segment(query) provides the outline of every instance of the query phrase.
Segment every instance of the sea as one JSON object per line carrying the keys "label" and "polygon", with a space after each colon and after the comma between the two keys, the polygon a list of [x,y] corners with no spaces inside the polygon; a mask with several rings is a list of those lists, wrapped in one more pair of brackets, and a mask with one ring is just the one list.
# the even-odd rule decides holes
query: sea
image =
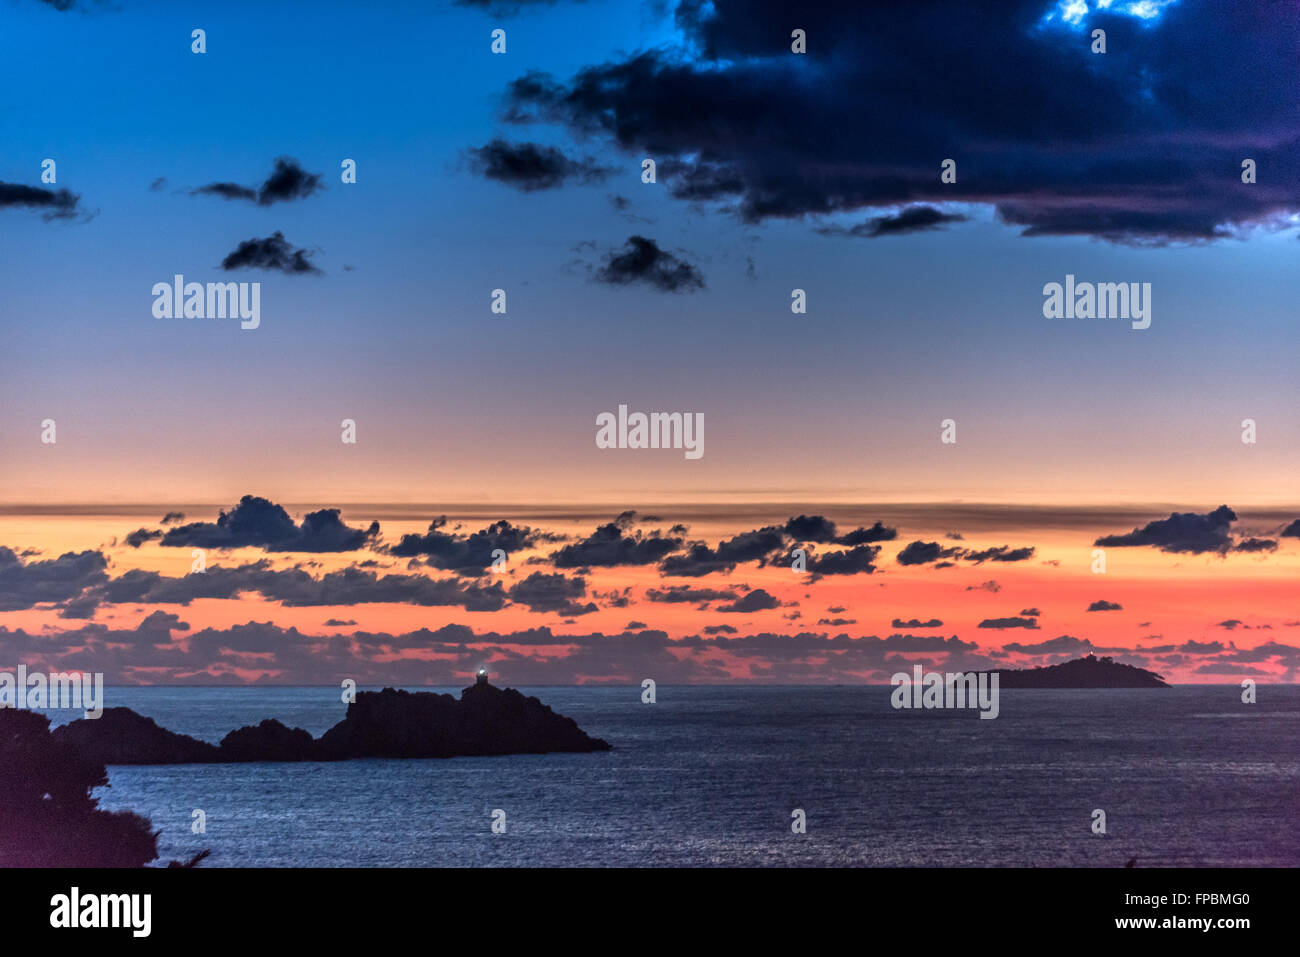
{"label": "sea", "polygon": [[[997,719],[980,719],[974,710],[894,710],[888,686],[658,686],[654,704],[643,703],[641,687],[522,687],[614,748],[608,752],[448,759],[109,767],[109,786],[95,790],[103,809],[127,809],[148,817],[159,832],[160,863],[210,850],[203,867],[758,866],[984,867],[1083,866],[1300,866],[1300,686],[1259,686],[1257,704],[1242,704],[1240,687],[1226,685],[1114,690],[1003,690]],[[131,708],[167,728],[216,743],[233,728],[273,717],[318,735],[345,716],[339,687],[108,687],[104,703]],[[56,724],[79,716],[50,711]]]}

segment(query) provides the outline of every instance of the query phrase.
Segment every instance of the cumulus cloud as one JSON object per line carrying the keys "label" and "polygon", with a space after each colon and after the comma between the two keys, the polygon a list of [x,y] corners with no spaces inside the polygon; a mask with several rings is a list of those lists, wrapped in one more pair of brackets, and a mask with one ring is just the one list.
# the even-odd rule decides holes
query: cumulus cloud
{"label": "cumulus cloud", "polygon": [[662,292],[675,293],[696,291],[706,287],[703,276],[697,267],[675,254],[661,248],[655,240],[633,234],[621,250],[609,253],[601,266],[594,271],[593,276],[599,282],[610,285],[644,284]]}
{"label": "cumulus cloud", "polygon": [[969,550],[962,552],[960,557],[975,564],[979,564],[989,560],[999,562],[1014,562],[1027,560],[1035,554],[1035,548],[1031,546],[1015,548],[1003,545],[980,550]]}
{"label": "cumulus cloud", "polygon": [[229,182],[215,182],[193,189],[190,195],[210,195],[225,199],[250,201],[262,206],[309,197],[323,188],[320,175],[306,172],[295,158],[289,157],[279,157],[274,162],[272,172],[260,187],[251,187]]}
{"label": "cumulus cloud", "polygon": [[719,612],[732,613],[749,613],[773,609],[780,607],[781,602],[765,590],[760,588],[752,591],[732,603],[720,606],[715,610]]}
{"label": "cumulus cloud", "polygon": [[40,210],[45,221],[73,219],[78,215],[80,196],[65,189],[55,190],[0,181],[0,208],[26,208]]}
{"label": "cumulus cloud", "polygon": [[917,540],[910,543],[901,550],[895,558],[899,565],[916,565],[925,564],[958,555],[963,551],[959,548],[945,548],[936,542],[925,542]]}
{"label": "cumulus cloud", "polygon": [[25,561],[9,547],[0,546],[0,611],[11,611],[27,609],[37,604],[66,602],[76,597],[85,589],[107,580],[107,560],[101,552],[94,550],[64,553],[56,559],[37,561]]}
{"label": "cumulus cloud", "polygon": [[561,573],[550,573],[534,572],[511,588],[508,593],[511,600],[524,605],[534,612],[558,612],[569,617],[587,614],[598,610],[593,602],[581,603],[575,600],[586,596],[587,585],[585,579],[578,577],[570,578]]}
{"label": "cumulus cloud", "polygon": [[985,619],[979,623],[978,627],[984,629],[1003,629],[1022,628],[1034,630],[1040,628],[1036,618],[1019,616]]}
{"label": "cumulus cloud", "polygon": [[565,546],[551,555],[551,560],[557,568],[609,567],[653,564],[680,547],[682,543],[681,537],[663,536],[658,530],[647,534],[639,530],[630,532],[636,512],[626,510],[612,522],[600,526],[587,538]]}
{"label": "cumulus cloud", "polygon": [[498,550],[505,552],[506,556],[531,547],[542,538],[542,534],[526,526],[515,526],[503,519],[467,536],[444,531],[447,521],[445,516],[430,522],[427,534],[404,534],[400,541],[388,550],[397,557],[425,557],[427,563],[433,567],[470,574],[481,573],[491,566]]}
{"label": "cumulus cloud", "polygon": [[234,271],[240,269],[258,269],[282,272],[288,274],[320,274],[321,270],[308,260],[312,253],[304,249],[293,247],[278,230],[269,237],[254,238],[240,242],[236,249],[226,256],[221,263],[221,268],[226,271]]}
{"label": "cumulus cloud", "polygon": [[739,598],[739,594],[732,590],[701,588],[683,585],[648,589],[645,594],[648,600],[659,603],[705,603],[718,600],[734,601]]}
{"label": "cumulus cloud", "polygon": [[162,536],[161,545],[168,547],[226,548],[259,547],[269,551],[331,552],[361,549],[373,543],[379,532],[379,525],[374,521],[367,529],[351,528],[341,521],[339,509],[324,509],[307,514],[298,526],[282,507],[257,496],[245,495],[230,512],[221,512],[215,523],[197,522],[171,528]]}
{"label": "cumulus cloud", "polygon": [[1187,553],[1226,552],[1230,546],[1230,524],[1238,519],[1236,515],[1228,506],[1224,505],[1204,515],[1193,513],[1172,513],[1169,518],[1153,521],[1128,533],[1100,537],[1093,544],[1103,547],[1127,547],[1148,546],[1172,553]]}
{"label": "cumulus cloud", "polygon": [[913,205],[905,208],[895,214],[883,215],[849,227],[835,225],[818,227],[816,231],[823,235],[872,238],[938,229],[950,223],[966,221],[967,217],[957,213],[946,213],[934,207],[925,205]]}
{"label": "cumulus cloud", "polygon": [[915,618],[905,620],[898,618],[894,618],[890,626],[896,629],[920,629],[941,627],[944,623],[936,617],[923,622]]}
{"label": "cumulus cloud", "polygon": [[482,147],[469,149],[472,168],[485,177],[526,192],[553,189],[561,186],[567,181],[586,183],[597,182],[609,176],[613,169],[599,165],[591,158],[573,160],[557,148],[530,142],[510,143],[498,137]]}
{"label": "cumulus cloud", "polygon": [[[508,86],[506,120],[556,123],[578,136],[600,136],[629,154],[659,157],[660,179],[678,200],[713,203],[749,221],[808,217],[833,224],[858,212],[934,207],[955,202],[981,205],[1027,235],[1078,235],[1129,243],[1214,240],[1254,226],[1284,226],[1300,204],[1289,184],[1300,180],[1300,125],[1285,97],[1241,97],[1265,72],[1281,90],[1300,86],[1300,23],[1251,4],[1072,4],[1070,17],[1052,0],[933,0],[921,4],[833,0],[799,11],[810,45],[806,56],[791,56],[789,6],[777,0],[681,0],[675,12],[684,40],[586,67],[566,81],[535,71]],[[906,228],[906,212],[879,215],[858,230],[867,235]],[[1273,172],[1270,183],[1241,184],[1238,172],[1246,155]],[[1092,55],[1088,38],[1094,27],[1108,32],[1107,55]],[[917,50],[941,55],[943,70],[917,70]],[[957,182],[940,182],[940,160],[957,161]],[[1216,37],[1215,69],[1205,69],[1205,37]],[[933,213],[913,212],[922,225]]]}

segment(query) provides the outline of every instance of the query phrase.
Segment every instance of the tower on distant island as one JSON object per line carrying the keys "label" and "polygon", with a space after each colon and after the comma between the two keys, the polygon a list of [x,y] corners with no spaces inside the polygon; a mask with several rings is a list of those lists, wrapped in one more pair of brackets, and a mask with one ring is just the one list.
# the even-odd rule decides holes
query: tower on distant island
{"label": "tower on distant island", "polygon": [[476,680],[476,685],[488,685],[488,672],[486,668],[480,668],[477,673]]}

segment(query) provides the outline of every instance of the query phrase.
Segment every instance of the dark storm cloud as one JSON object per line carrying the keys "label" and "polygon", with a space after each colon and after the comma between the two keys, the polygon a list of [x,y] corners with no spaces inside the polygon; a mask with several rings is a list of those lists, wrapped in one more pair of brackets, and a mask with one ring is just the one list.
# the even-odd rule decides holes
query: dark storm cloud
{"label": "dark storm cloud", "polygon": [[980,550],[968,550],[960,553],[960,557],[975,564],[979,564],[987,560],[999,562],[1014,562],[1027,560],[1035,554],[1035,548],[1031,546],[1015,548],[1003,545]]}
{"label": "dark storm cloud", "polygon": [[789,519],[785,526],[785,533],[797,542],[807,542],[822,543],[834,541],[836,536],[836,527],[835,523],[821,516],[800,515]]}
{"label": "dark storm cloud", "polygon": [[319,174],[311,174],[302,169],[295,159],[288,157],[282,157],[275,160],[272,173],[259,189],[257,200],[259,205],[268,206],[278,202],[308,197],[321,188],[321,178]]}
{"label": "dark storm cloud", "polygon": [[293,157],[279,157],[274,162],[272,172],[260,187],[256,188],[228,182],[217,182],[198,187],[191,191],[191,195],[211,195],[230,200],[242,200],[251,201],[263,206],[269,206],[275,203],[308,197],[322,189],[320,174],[307,173]]}
{"label": "dark storm cloud", "polygon": [[835,522],[818,515],[813,516],[801,515],[788,520],[784,529],[785,534],[795,542],[830,543],[852,546],[874,542],[891,540],[897,537],[896,529],[886,527],[879,520],[871,527],[861,527],[839,536]]}
{"label": "dark storm cloud", "polygon": [[[69,552],[50,560],[25,562],[10,548],[0,545],[0,612],[28,609],[39,603],[71,601],[88,587],[107,581],[107,560],[100,551],[89,550],[77,553]],[[82,605],[77,611],[87,611],[86,606]]]}
{"label": "dark storm cloud", "polygon": [[77,215],[80,196],[65,189],[54,190],[0,181],[0,208],[28,208],[41,210],[43,220],[72,219]]}
{"label": "dark storm cloud", "polygon": [[977,627],[987,629],[1002,629],[1023,628],[1033,630],[1040,628],[1037,620],[1033,618],[1012,616],[1003,618],[983,619]]}
{"label": "dark storm cloud", "polygon": [[833,575],[849,575],[863,573],[870,574],[876,570],[875,560],[881,550],[878,546],[862,545],[843,551],[821,553],[809,558],[807,562],[807,570],[816,576]]}
{"label": "dark storm cloud", "polygon": [[910,543],[901,550],[896,557],[896,561],[902,565],[920,565],[961,554],[962,548],[944,548],[936,542],[925,542],[917,540]]}
{"label": "dark storm cloud", "polygon": [[569,180],[585,183],[597,182],[609,176],[613,169],[601,166],[589,158],[576,160],[570,158],[557,148],[530,142],[512,143],[498,137],[482,147],[470,148],[471,165],[475,171],[488,178],[527,192],[557,188]]}
{"label": "dark storm cloud", "polygon": [[259,547],[271,551],[333,552],[361,549],[372,544],[379,534],[378,522],[372,523],[367,529],[351,528],[339,519],[339,509],[324,509],[307,514],[299,527],[282,507],[257,496],[245,495],[230,512],[221,512],[216,523],[197,522],[169,529],[162,537],[161,544],[166,547],[232,548]]}
{"label": "dark storm cloud", "polygon": [[648,589],[645,594],[648,601],[659,603],[687,603],[708,602],[718,600],[735,601],[740,597],[737,591],[702,588],[696,588],[685,585],[667,587],[659,589]]}
{"label": "dark storm cloud", "polygon": [[125,544],[133,548],[138,548],[146,542],[153,540],[161,539],[163,535],[162,530],[141,528],[128,534],[124,539]]}
{"label": "dark storm cloud", "polygon": [[578,604],[575,600],[586,596],[586,580],[580,577],[569,578],[560,572],[551,574],[535,572],[510,588],[508,594],[511,600],[524,605],[534,612],[557,612],[569,616],[588,614],[597,610],[595,603]]}
{"label": "dark storm cloud", "polygon": [[731,571],[739,563],[764,559],[780,549],[785,541],[783,530],[780,526],[768,526],[763,528],[741,533],[730,539],[720,542],[715,549],[702,542],[692,542],[684,555],[671,555],[662,560],[658,568],[663,576],[675,575],[687,577],[697,577],[717,571]]}
{"label": "dark storm cloud", "polygon": [[1129,533],[1104,536],[1095,540],[1094,545],[1105,547],[1123,547],[1152,546],[1169,553],[1189,553],[1226,552],[1230,546],[1230,526],[1238,518],[1228,506],[1224,505],[1205,515],[1173,512],[1169,518],[1153,521]]}
{"label": "dark storm cloud", "polygon": [[668,555],[659,565],[661,575],[696,577],[716,572],[728,572],[743,562],[756,561],[761,564],[791,564],[795,557],[790,546],[800,543],[822,543],[851,546],[844,550],[806,556],[806,570],[815,577],[873,572],[880,548],[864,543],[894,539],[898,532],[877,521],[872,527],[861,527],[840,535],[835,523],[821,516],[800,515],[791,518],[783,525],[773,525],[741,533],[712,547],[703,542],[690,542],[683,554]]}
{"label": "dark storm cloud", "polygon": [[[984,204],[1029,235],[1078,234],[1122,242],[1200,241],[1227,235],[1236,227],[1280,224],[1300,206],[1292,184],[1300,180],[1300,125],[1289,97],[1263,92],[1261,75],[1273,91],[1300,87],[1300,21],[1266,4],[1181,2],[1164,7],[1150,20],[1128,15],[1129,3],[1089,10],[1079,24],[1067,24],[1053,0],[937,0],[909,3],[832,0],[801,8],[794,21],[784,0],[682,0],[675,14],[687,42],[587,67],[567,82],[530,72],[508,87],[506,119],[560,123],[578,135],[600,134],[631,155],[658,157],[661,178],[680,199],[718,201],[750,221],[957,202]],[[790,53],[790,31],[795,22],[809,37],[806,56]],[[1259,163],[1259,182],[1247,186],[1239,180],[1245,156]],[[1092,29],[1105,29],[1109,46],[1103,56],[1090,51]],[[957,183],[940,183],[940,161],[957,159]]]}
{"label": "dark storm cloud", "polygon": [[442,531],[447,522],[445,516],[432,521],[426,534],[406,534],[389,550],[392,555],[400,557],[426,556],[426,563],[433,567],[470,574],[479,574],[493,564],[495,551],[500,550],[508,555],[532,547],[540,538],[541,534],[526,526],[515,526],[503,519],[467,536]]}
{"label": "dark storm cloud", "polygon": [[819,227],[815,230],[822,235],[871,238],[937,229],[950,223],[966,221],[967,217],[959,214],[948,214],[932,206],[919,205],[907,207],[896,214],[876,217],[850,227],[834,226]]}
{"label": "dark storm cloud", "polygon": [[300,248],[295,249],[285,238],[279,230],[265,238],[255,238],[240,242],[237,248],[225,257],[220,266],[226,271],[241,269],[262,269],[283,272],[289,274],[318,274],[322,272],[308,260],[309,252]]}
{"label": "dark storm cloud", "polygon": [[621,514],[612,522],[600,526],[587,538],[565,546],[549,556],[556,568],[609,567],[653,564],[680,547],[682,543],[681,537],[662,537],[657,530],[648,534],[638,531],[628,533],[636,516],[633,510]]}
{"label": "dark storm cloud", "polygon": [[894,540],[897,536],[897,530],[883,525],[880,521],[876,521],[871,527],[867,528],[862,527],[842,535],[835,541],[839,544],[853,546],[873,542]]}
{"label": "dark storm cloud", "polygon": [[1094,612],[1121,610],[1122,606],[1120,604],[1106,600],[1096,600],[1091,603],[1085,611]]}
{"label": "dark storm cloud", "polygon": [[593,276],[597,281],[611,285],[646,284],[662,292],[678,293],[703,289],[705,285],[702,274],[695,266],[674,254],[659,247],[655,240],[633,234],[627,241],[622,250],[609,253],[605,258],[603,265],[594,271]]}
{"label": "dark storm cloud", "polygon": [[903,620],[899,618],[894,618],[890,626],[897,629],[912,629],[935,628],[943,626],[943,622],[937,618],[933,618],[927,621],[921,621],[915,618],[908,620]]}
{"label": "dark storm cloud", "polygon": [[715,611],[729,613],[749,613],[781,607],[781,602],[765,590],[760,588],[750,592],[735,602],[717,607]]}
{"label": "dark storm cloud", "polygon": [[1295,537],[1300,538],[1300,519],[1296,519],[1287,526],[1281,533],[1281,537]]}

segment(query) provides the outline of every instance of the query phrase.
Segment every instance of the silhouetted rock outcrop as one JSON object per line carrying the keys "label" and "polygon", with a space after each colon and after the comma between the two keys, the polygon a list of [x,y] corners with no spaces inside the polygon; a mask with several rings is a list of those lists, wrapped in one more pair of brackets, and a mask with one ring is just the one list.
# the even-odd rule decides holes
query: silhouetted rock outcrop
{"label": "silhouetted rock outcrop", "polygon": [[315,742],[310,733],[300,728],[290,728],[275,719],[266,719],[256,726],[246,726],[229,733],[220,741],[221,760],[236,762],[274,761],[283,762],[314,760],[316,755]]}
{"label": "silhouetted rock outcrop", "polygon": [[1169,687],[1160,675],[1137,667],[1115,662],[1109,657],[1097,657],[1091,654],[1082,658],[1050,666],[1020,670],[998,670],[1001,689],[1030,688],[1083,689],[1090,688],[1164,688]]}
{"label": "silhouetted rock outcrop", "polygon": [[101,764],[166,764],[211,763],[223,760],[219,749],[212,744],[164,729],[152,720],[124,707],[106,708],[98,719],[83,718],[57,728],[51,733],[55,739],[74,748],[89,759]]}
{"label": "silhouetted rock outcrop", "polygon": [[288,727],[272,718],[228,733],[218,747],[159,727],[156,723],[125,708],[106,709],[100,719],[80,719],[54,731],[55,736],[89,760],[107,764],[162,764],[334,760],[376,757],[399,758],[435,758],[557,752],[575,753],[611,750],[609,743],[585,734],[572,719],[558,714],[539,700],[512,689],[499,689],[482,680],[463,690],[459,699],[447,694],[386,689],[380,692],[360,692],[349,706],[345,718],[316,740],[304,729]]}
{"label": "silhouetted rock outcrop", "polygon": [[572,719],[559,715],[535,697],[527,697],[512,688],[503,690],[482,682],[464,689],[459,700],[448,694],[414,693],[388,688],[378,693],[361,693],[349,707],[346,718],[318,740],[322,756],[329,758],[376,757],[432,758],[471,755],[485,756],[520,753],[585,752],[611,749],[607,742],[587,736]]}

